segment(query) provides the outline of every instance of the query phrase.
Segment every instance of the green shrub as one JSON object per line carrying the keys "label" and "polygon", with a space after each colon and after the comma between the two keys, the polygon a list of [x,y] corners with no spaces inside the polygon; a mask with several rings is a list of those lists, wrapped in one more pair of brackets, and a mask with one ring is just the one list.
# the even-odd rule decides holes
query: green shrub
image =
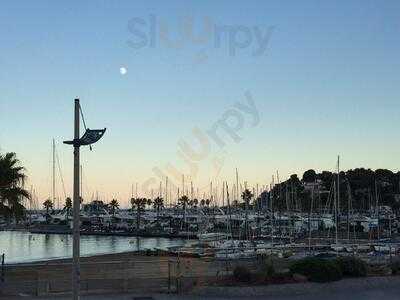
{"label": "green shrub", "polygon": [[310,281],[319,282],[326,282],[340,280],[342,277],[342,272],[339,266],[336,261],[332,260],[326,260],[315,258],[306,258],[297,261],[290,266],[290,270],[293,274],[297,273],[306,276]]}
{"label": "green shrub", "polygon": [[251,273],[247,267],[243,266],[236,266],[233,272],[234,278],[240,282],[250,282],[251,280]]}
{"label": "green shrub", "polygon": [[391,263],[390,267],[393,275],[400,275],[400,260],[396,261],[392,263]]}
{"label": "green shrub", "polygon": [[284,254],[282,254],[283,258],[288,258],[292,256],[293,256],[293,251],[289,250],[286,251],[282,253]]}
{"label": "green shrub", "polygon": [[266,260],[261,267],[261,275],[266,279],[271,278],[276,274],[274,265],[273,264],[272,260]]}
{"label": "green shrub", "polygon": [[368,268],[366,263],[362,260],[358,258],[352,257],[342,257],[337,259],[337,262],[344,276],[357,277],[363,277],[367,276],[367,272]]}

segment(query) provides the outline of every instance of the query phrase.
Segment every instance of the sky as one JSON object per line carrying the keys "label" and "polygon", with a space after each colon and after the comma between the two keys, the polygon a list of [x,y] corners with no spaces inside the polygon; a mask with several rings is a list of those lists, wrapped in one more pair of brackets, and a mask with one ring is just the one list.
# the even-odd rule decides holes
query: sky
{"label": "sky", "polygon": [[278,172],[281,181],[294,173],[301,174],[308,169],[333,171],[339,153],[342,169],[361,167],[399,169],[399,138],[400,104],[399,99],[400,1],[173,1],[2,1],[0,12],[0,152],[16,152],[28,175],[27,187],[34,189],[40,202],[51,195],[52,162],[52,138],[56,143],[56,196],[62,198],[72,194],[73,149],[61,142],[73,138],[73,100],[79,97],[88,128],[108,128],[105,136],[90,150],[86,147],[81,149],[83,196],[87,202],[98,194],[102,200],[118,199],[124,207],[138,186],[138,195],[158,194],[160,179],[164,190],[166,176],[170,185],[182,186],[180,174],[184,174],[186,189],[191,181],[201,195],[210,191],[210,182],[220,189],[224,180],[232,188],[237,167],[240,182],[253,186],[269,185]]}

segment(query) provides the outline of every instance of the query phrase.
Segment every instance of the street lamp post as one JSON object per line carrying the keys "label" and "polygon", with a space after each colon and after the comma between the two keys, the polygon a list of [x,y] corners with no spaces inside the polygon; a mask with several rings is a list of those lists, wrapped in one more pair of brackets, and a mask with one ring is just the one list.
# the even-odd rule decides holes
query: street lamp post
{"label": "street lamp post", "polygon": [[84,135],[80,139],[80,118],[81,108],[79,99],[75,99],[74,118],[74,141],[64,141],[65,144],[73,145],[74,149],[74,169],[73,192],[73,257],[72,280],[73,300],[79,300],[80,282],[80,199],[80,184],[79,186],[80,178],[80,146],[90,145],[98,141],[104,134],[106,129],[91,130],[87,128]]}
{"label": "street lamp post", "polygon": [[[80,147],[78,144],[74,144],[74,168],[73,191],[73,259],[72,278],[73,300],[79,300],[80,280],[80,201],[79,197],[80,193],[79,188],[80,174],[79,170],[80,160]],[[80,131],[80,106],[79,99],[75,99],[74,124],[74,140],[79,139]]]}

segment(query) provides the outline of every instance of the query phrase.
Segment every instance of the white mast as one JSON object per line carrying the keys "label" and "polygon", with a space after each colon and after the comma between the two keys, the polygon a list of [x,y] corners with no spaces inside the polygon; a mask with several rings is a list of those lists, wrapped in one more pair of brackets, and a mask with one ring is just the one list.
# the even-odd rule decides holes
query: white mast
{"label": "white mast", "polygon": [[80,168],[80,201],[84,202],[83,201],[83,168],[81,163]]}
{"label": "white mast", "polygon": [[335,240],[336,246],[338,243],[338,231],[339,221],[340,203],[340,187],[339,189],[340,181],[340,157],[338,154],[337,163],[337,189],[335,189],[336,193],[337,193],[337,197],[335,197],[336,201],[335,202]]}
{"label": "white mast", "polygon": [[[56,202],[55,204],[55,141],[53,137],[52,144],[52,202],[55,207]],[[57,208],[59,209],[59,202]]]}
{"label": "white mast", "polygon": [[337,163],[337,178],[338,182],[337,191],[337,197],[338,201],[337,205],[338,211],[338,215],[340,215],[340,157],[338,154]]}
{"label": "white mast", "polygon": [[239,190],[239,184],[238,180],[239,182],[238,175],[238,171],[236,167],[236,199],[239,204],[239,197],[240,199]]}

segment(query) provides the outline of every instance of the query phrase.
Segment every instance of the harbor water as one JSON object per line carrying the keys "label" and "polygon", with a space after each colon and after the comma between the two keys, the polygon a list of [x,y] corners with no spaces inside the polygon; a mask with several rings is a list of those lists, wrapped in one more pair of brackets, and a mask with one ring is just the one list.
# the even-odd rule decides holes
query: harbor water
{"label": "harbor water", "polygon": [[[23,263],[72,257],[72,236],[67,234],[37,234],[21,231],[0,231],[0,255],[5,253],[5,264],[16,263]],[[155,238],[145,237],[100,236],[83,235],[80,240],[81,256],[89,256],[101,254],[107,254],[150,249],[161,249],[166,250],[170,247],[183,246],[189,245],[192,241],[181,239]]]}

